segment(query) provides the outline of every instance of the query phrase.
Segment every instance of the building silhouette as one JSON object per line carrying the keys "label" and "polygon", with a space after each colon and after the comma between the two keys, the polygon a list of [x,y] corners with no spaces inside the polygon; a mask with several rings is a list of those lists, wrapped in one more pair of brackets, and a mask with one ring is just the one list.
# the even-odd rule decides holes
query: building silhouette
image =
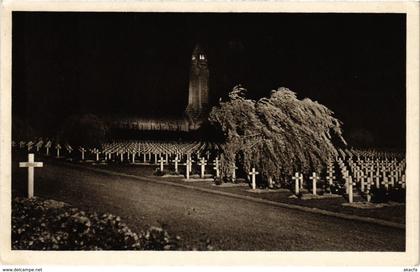
{"label": "building silhouette", "polygon": [[192,54],[190,75],[189,82],[189,88],[188,105],[186,109],[186,114],[193,120],[201,119],[200,118],[206,111],[208,107],[209,91],[209,72],[207,60],[207,56],[201,46],[197,44],[194,49]]}
{"label": "building silhouette", "polygon": [[190,68],[188,104],[184,112],[184,116],[180,118],[148,118],[140,117],[124,118],[118,117],[110,118],[112,128],[147,131],[179,131],[186,132],[199,129],[207,116],[209,107],[209,73],[207,56],[201,46],[198,43],[193,50],[191,58],[191,68]]}

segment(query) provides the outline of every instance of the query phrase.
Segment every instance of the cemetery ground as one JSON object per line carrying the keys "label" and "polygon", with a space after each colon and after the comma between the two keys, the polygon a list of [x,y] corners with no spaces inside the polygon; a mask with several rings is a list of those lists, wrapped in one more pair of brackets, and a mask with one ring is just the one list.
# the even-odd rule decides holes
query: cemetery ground
{"label": "cemetery ground", "polygon": [[[246,186],[227,187],[214,185],[210,182],[199,181],[187,183],[180,178],[164,178],[152,176],[155,166],[121,165],[92,166],[87,164],[82,167],[77,164],[43,158],[44,167],[35,169],[35,195],[47,199],[63,201],[83,210],[101,213],[107,212],[120,216],[133,231],[140,231],[149,226],[164,226],[171,234],[180,236],[186,243],[195,244],[209,242],[215,250],[281,250],[382,251],[405,251],[405,229],[382,226],[279,207],[263,203],[153,182],[159,179],[175,183],[244,195],[328,210],[377,218],[400,223],[404,223],[405,213],[405,206],[399,206],[365,210],[343,207],[339,198],[312,200],[303,200],[288,198],[290,192],[282,191],[271,193],[251,193]],[[18,167],[18,161],[26,161],[24,156],[14,156],[12,166],[13,196],[26,195],[26,171]],[[142,177],[141,179],[89,170],[100,168]]]}

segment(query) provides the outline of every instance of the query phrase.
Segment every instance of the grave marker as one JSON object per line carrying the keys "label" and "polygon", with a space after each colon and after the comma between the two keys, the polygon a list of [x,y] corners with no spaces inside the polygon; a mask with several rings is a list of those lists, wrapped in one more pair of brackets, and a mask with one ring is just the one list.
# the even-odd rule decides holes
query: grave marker
{"label": "grave marker", "polygon": [[302,175],[297,172],[296,172],[294,177],[291,178],[295,181],[295,194],[299,194],[300,183],[304,182],[303,181],[303,175]]}
{"label": "grave marker", "polygon": [[32,141],[29,141],[27,144],[27,150],[28,152],[31,151],[34,144]]}
{"label": "grave marker", "polygon": [[81,159],[82,161],[85,160],[85,155],[86,149],[82,147],[79,147],[79,151],[81,152]]}
{"label": "grave marker", "polygon": [[256,188],[256,175],[260,174],[258,173],[260,172],[256,172],[254,167],[253,169],[252,167],[252,171],[248,173],[250,174],[248,175],[251,175],[252,185],[252,189],[255,190]]}
{"label": "grave marker", "polygon": [[28,198],[32,198],[34,195],[34,168],[37,167],[43,167],[43,163],[41,162],[35,162],[34,159],[34,155],[33,153],[29,153],[28,156],[28,162],[21,162],[19,163],[19,167],[27,167],[28,169]]}
{"label": "grave marker", "polygon": [[216,177],[218,178],[220,174],[219,171],[220,171],[219,168],[219,161],[217,157],[216,156],[216,160],[215,158],[213,165],[214,163],[214,168],[213,168],[216,172]]}
{"label": "grave marker", "polygon": [[160,158],[158,161],[160,164],[160,170],[162,173],[164,169],[164,165],[163,165],[165,161],[161,155]]}
{"label": "grave marker", "polygon": [[176,155],[174,160],[172,161],[176,164],[174,165],[175,169],[175,172],[178,172],[178,163],[181,161],[178,159],[178,155]]}
{"label": "grave marker", "polygon": [[308,179],[312,180],[312,187],[313,195],[316,195],[316,191],[317,187],[316,186],[317,180],[319,180],[319,178],[316,173],[317,172],[313,172],[312,176]]}
{"label": "grave marker", "polygon": [[383,179],[384,180],[380,183],[385,186],[386,190],[387,190],[389,189],[390,181],[389,181],[387,176],[384,176]]}
{"label": "grave marker", "polygon": [[40,148],[42,148],[43,145],[43,141],[41,140],[37,142],[36,147],[37,152],[39,152]]}
{"label": "grave marker", "polygon": [[348,191],[349,203],[353,203],[353,186],[357,186],[355,185],[357,184],[353,183],[353,180],[351,176],[350,175],[347,179],[349,180],[347,181],[348,187]]}
{"label": "grave marker", "polygon": [[201,178],[204,178],[205,170],[205,166],[207,165],[206,161],[207,162],[204,158],[203,156],[198,164],[201,168],[201,175],[200,173]]}
{"label": "grave marker", "polygon": [[60,144],[58,144],[55,146],[56,150],[57,158],[61,157],[60,156],[60,149],[62,148]]}
{"label": "grave marker", "polygon": [[45,146],[46,148],[46,155],[49,156],[49,149],[51,148],[52,144],[52,142],[50,141],[48,141]]}

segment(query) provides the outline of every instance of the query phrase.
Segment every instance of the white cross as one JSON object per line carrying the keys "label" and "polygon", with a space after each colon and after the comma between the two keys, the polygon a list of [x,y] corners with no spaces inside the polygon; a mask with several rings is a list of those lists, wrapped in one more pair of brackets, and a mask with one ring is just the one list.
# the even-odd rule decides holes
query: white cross
{"label": "white cross", "polygon": [[371,200],[370,189],[371,191],[371,185],[374,184],[372,179],[371,177],[367,177],[367,193],[366,191],[367,195],[366,194],[367,198],[367,201],[370,202]]}
{"label": "white cross", "polygon": [[351,175],[347,178],[348,190],[349,203],[353,203],[353,186],[357,185],[353,182]]}
{"label": "white cross", "polygon": [[42,146],[43,145],[43,141],[41,140],[36,144],[37,152],[39,152],[39,150]]}
{"label": "white cross", "polygon": [[300,183],[303,182],[303,175],[302,175],[297,172],[296,172],[294,177],[291,178],[295,181],[295,193],[298,194],[299,194]]}
{"label": "white cross", "polygon": [[400,187],[404,189],[405,188],[405,184],[406,180],[405,182],[406,178],[404,173],[401,177],[401,179],[398,183],[402,186]]}
{"label": "white cross", "polygon": [[175,164],[175,172],[178,172],[178,163],[181,161],[178,159],[178,155],[176,155],[174,160],[173,161]]}
{"label": "white cross", "polygon": [[389,186],[391,183],[388,179],[389,178],[385,175],[383,178],[383,181],[380,183],[384,185],[387,190],[388,190]]}
{"label": "white cross", "polygon": [[333,172],[330,172],[328,176],[326,178],[330,186],[333,184],[335,178],[336,178],[333,174]]}
{"label": "white cross", "polygon": [[164,168],[163,169],[163,165],[165,161],[161,155],[160,158],[158,161],[160,164],[160,171],[163,172]]}
{"label": "white cross", "polygon": [[217,157],[216,158],[214,161],[214,168],[212,169],[216,170],[216,177],[219,177],[219,161]]}
{"label": "white cross", "polygon": [[361,183],[360,187],[361,185],[361,191],[364,192],[365,190],[365,180],[366,176],[365,176],[363,171],[360,171],[359,176],[359,178]]}
{"label": "white cross", "polygon": [[58,159],[60,156],[60,152],[61,146],[62,145],[58,144],[56,145],[57,157]]}
{"label": "white cross", "polygon": [[188,158],[186,162],[187,163],[182,164],[186,166],[186,178],[188,181],[189,177],[190,169],[189,168],[190,162],[189,164]]}
{"label": "white cross", "polygon": [[313,172],[312,176],[311,176],[308,178],[313,181],[312,182],[313,187],[312,185],[313,189],[312,187],[313,193],[313,195],[316,195],[316,185],[317,181],[319,178],[315,172]]}
{"label": "white cross", "polygon": [[252,167],[252,171],[248,173],[250,174],[248,175],[251,175],[252,183],[252,189],[255,190],[256,188],[256,175],[260,174],[258,173],[260,172],[256,172],[254,167],[253,169]]}
{"label": "white cross", "polygon": [[201,167],[201,178],[204,178],[205,170],[205,166],[207,165],[206,161],[207,162],[204,158],[204,157],[202,158],[201,159],[198,165],[202,166]]}
{"label": "white cross", "polygon": [[391,186],[394,186],[395,180],[399,179],[398,178],[398,176],[397,171],[391,171],[390,176],[389,174]]}
{"label": "white cross", "polygon": [[68,144],[65,146],[69,154],[71,154],[71,153],[73,150],[73,148]]}
{"label": "white cross", "polygon": [[25,145],[25,142],[24,141],[20,141],[19,143],[19,147],[22,149]]}
{"label": "white cross", "polygon": [[52,144],[51,141],[48,141],[45,146],[46,148],[46,155],[49,156],[49,147],[50,149]]}
{"label": "white cross", "polygon": [[84,160],[85,158],[85,154],[86,150],[82,147],[80,147],[79,150],[81,153],[81,159]]}
{"label": "white cross", "polygon": [[28,155],[28,162],[21,162],[19,163],[19,167],[27,167],[28,169],[28,198],[30,198],[34,196],[34,167],[43,167],[43,163],[41,162],[35,162],[34,159],[34,155],[35,154],[31,153],[29,154]]}
{"label": "white cross", "polygon": [[375,187],[378,188],[380,187],[380,180],[381,176],[379,171],[377,170],[375,174],[372,178],[376,179],[375,180]]}
{"label": "white cross", "polygon": [[29,152],[31,150],[33,146],[33,142],[31,141],[27,143],[27,148]]}
{"label": "white cross", "polygon": [[195,162],[191,157],[188,157],[187,160],[189,172],[193,171],[192,170],[192,163]]}
{"label": "white cross", "polygon": [[93,151],[94,154],[96,154],[96,161],[99,161],[99,155],[101,152],[97,149],[95,148]]}

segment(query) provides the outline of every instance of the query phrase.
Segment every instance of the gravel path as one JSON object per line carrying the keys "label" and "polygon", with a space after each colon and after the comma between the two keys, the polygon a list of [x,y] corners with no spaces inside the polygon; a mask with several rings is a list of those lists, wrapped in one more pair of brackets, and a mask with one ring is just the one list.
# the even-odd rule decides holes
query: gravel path
{"label": "gravel path", "polygon": [[[238,199],[167,185],[90,171],[47,162],[42,169],[36,169],[35,178],[36,182],[35,195],[67,202],[82,209],[99,212],[110,212],[120,216],[134,230],[138,231],[149,225],[166,225],[169,232],[182,237],[186,242],[194,244],[209,239],[216,250],[288,250],[299,251],[303,250],[332,251],[405,251],[405,232],[401,230],[373,225],[277,207],[261,203]],[[26,171],[13,167],[13,189],[15,195],[24,194],[26,183]]]}

